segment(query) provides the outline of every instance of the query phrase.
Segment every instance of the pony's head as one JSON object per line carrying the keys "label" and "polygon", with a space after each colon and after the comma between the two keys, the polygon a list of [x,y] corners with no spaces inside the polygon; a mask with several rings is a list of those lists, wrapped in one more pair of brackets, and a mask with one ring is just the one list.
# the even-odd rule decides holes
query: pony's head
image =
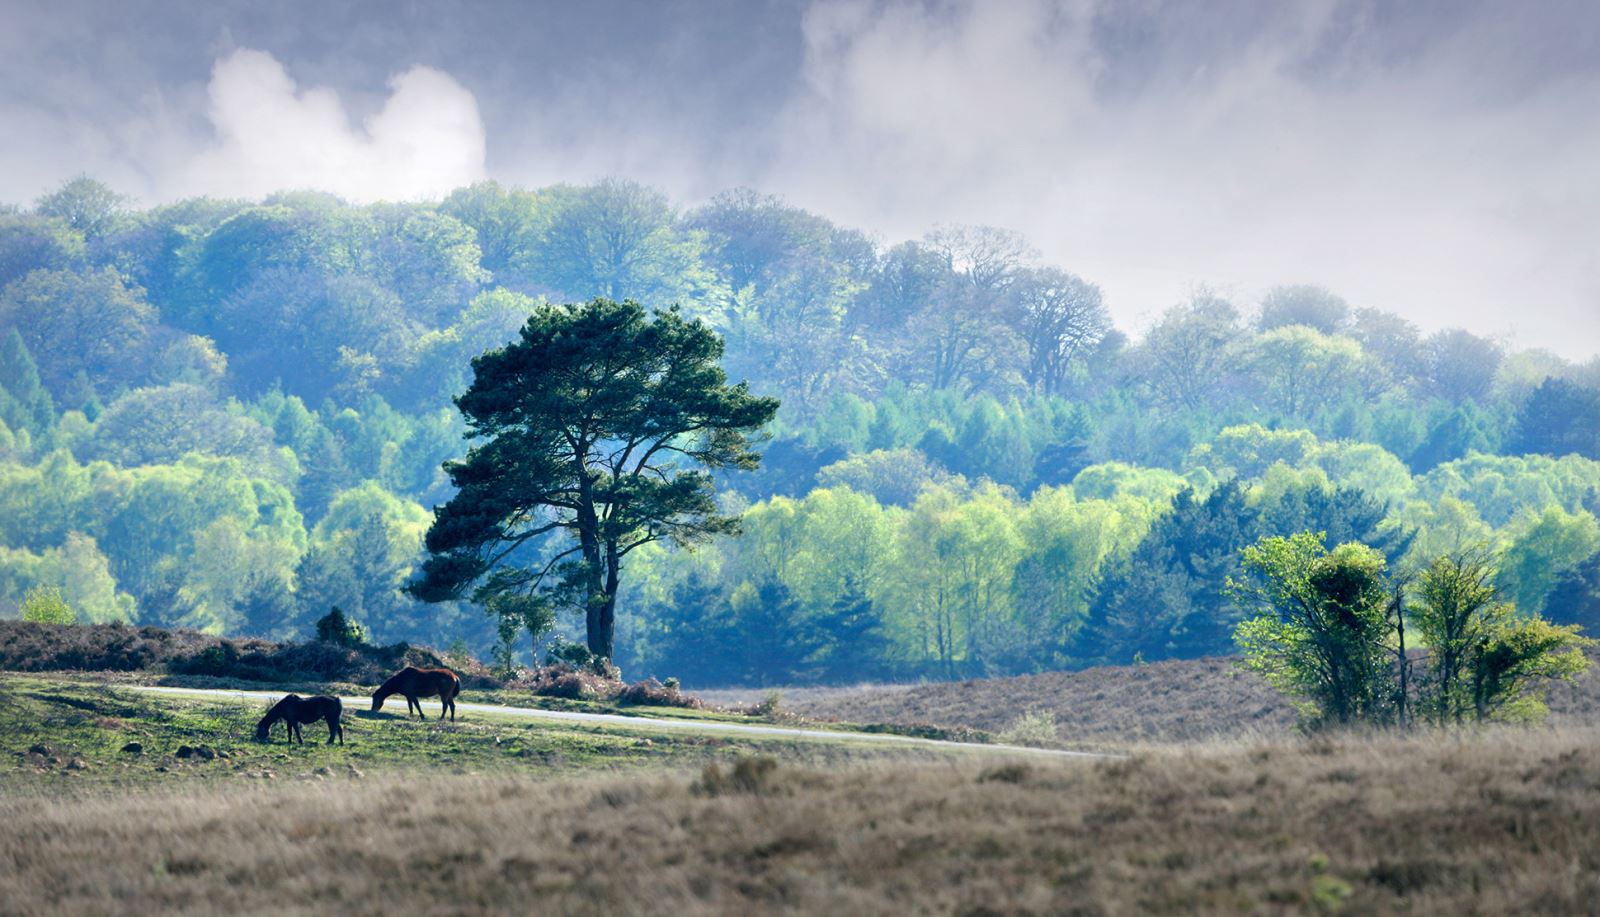
{"label": "pony's head", "polygon": [[270,713],[260,720],[257,725],[255,731],[255,738],[259,741],[264,741],[268,739],[269,734],[269,730],[273,722],[273,718]]}
{"label": "pony's head", "polygon": [[372,696],[372,701],[371,712],[377,712],[380,710],[387,695],[382,688],[375,690]]}

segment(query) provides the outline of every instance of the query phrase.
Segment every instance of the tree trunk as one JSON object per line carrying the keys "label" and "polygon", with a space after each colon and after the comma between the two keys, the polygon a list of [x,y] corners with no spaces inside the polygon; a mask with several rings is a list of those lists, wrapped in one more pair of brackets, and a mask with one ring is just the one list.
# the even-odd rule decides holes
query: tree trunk
{"label": "tree trunk", "polygon": [[614,655],[614,628],[616,599],[620,580],[620,559],[617,555],[617,546],[615,542],[607,542],[606,547],[604,582],[602,595],[598,604],[596,625],[590,630],[589,641],[591,652],[610,661]]}

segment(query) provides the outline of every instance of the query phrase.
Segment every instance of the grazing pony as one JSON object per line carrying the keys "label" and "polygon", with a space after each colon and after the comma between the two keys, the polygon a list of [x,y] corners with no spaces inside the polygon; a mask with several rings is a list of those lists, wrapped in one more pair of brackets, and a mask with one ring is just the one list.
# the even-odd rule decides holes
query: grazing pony
{"label": "grazing pony", "polygon": [[448,710],[451,721],[455,720],[456,705],[454,700],[460,691],[460,678],[449,669],[424,669],[408,666],[389,679],[373,693],[372,711],[377,712],[389,696],[399,694],[405,696],[408,703],[408,718],[414,706],[419,717],[426,718],[418,698],[438,696],[441,700],[441,721]]}
{"label": "grazing pony", "polygon": [[303,698],[295,694],[289,694],[273,706],[256,726],[256,739],[267,740],[271,726],[281,719],[287,723],[287,741],[292,742],[297,739],[304,744],[300,726],[325,719],[329,729],[328,744],[333,744],[336,736],[340,745],[344,744],[342,722],[342,703],[337,697],[321,696]]}

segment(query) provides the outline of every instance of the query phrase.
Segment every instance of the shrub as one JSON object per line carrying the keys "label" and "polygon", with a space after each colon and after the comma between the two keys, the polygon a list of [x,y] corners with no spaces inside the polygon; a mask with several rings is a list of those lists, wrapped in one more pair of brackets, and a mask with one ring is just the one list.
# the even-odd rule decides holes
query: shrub
{"label": "shrub", "polygon": [[592,671],[563,664],[556,664],[544,666],[533,673],[531,688],[533,694],[539,696],[591,701],[596,700],[607,700],[617,696],[623,687],[618,680]]}
{"label": "shrub", "polygon": [[1029,711],[1020,715],[1004,730],[999,733],[996,738],[1000,743],[1027,746],[1045,746],[1058,740],[1057,728],[1054,713],[1047,711]]}
{"label": "shrub", "polygon": [[557,635],[552,642],[546,653],[546,665],[564,665],[574,669],[585,670],[601,676],[613,679],[620,679],[620,671],[605,658],[592,653],[585,644],[569,641]]}
{"label": "shrub", "polygon": [[354,648],[359,648],[367,645],[365,629],[357,622],[348,618],[338,606],[333,606],[328,614],[317,621],[315,627],[317,640],[323,643]]}
{"label": "shrub", "polygon": [[617,696],[617,700],[623,703],[645,706],[665,706],[698,709],[704,706],[699,698],[684,694],[680,691],[675,679],[670,679],[666,684],[650,678],[625,687]]}
{"label": "shrub", "polygon": [[774,689],[768,692],[760,703],[751,708],[751,714],[759,716],[774,716],[779,715],[782,695],[780,691]]}
{"label": "shrub", "polygon": [[[327,643],[281,644],[254,638],[225,639],[186,629],[134,628],[121,624],[69,626],[18,621],[0,621],[0,671],[132,671],[164,668],[173,674],[210,676],[267,682],[330,681],[378,683],[402,666],[441,667],[445,661],[431,650],[402,643],[381,647],[367,645],[352,647]],[[489,677],[482,664],[470,659],[456,666],[467,688],[498,688],[502,683]]]}
{"label": "shrub", "polygon": [[73,624],[76,620],[76,613],[61,595],[61,591],[57,587],[36,586],[25,595],[20,608],[20,617],[25,621],[48,624]]}

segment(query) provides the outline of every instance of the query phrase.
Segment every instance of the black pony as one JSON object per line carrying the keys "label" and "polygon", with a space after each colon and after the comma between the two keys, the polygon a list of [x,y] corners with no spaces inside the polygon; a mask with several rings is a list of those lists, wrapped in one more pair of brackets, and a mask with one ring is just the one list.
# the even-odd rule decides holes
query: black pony
{"label": "black pony", "polygon": [[300,725],[325,720],[329,729],[328,744],[333,744],[336,736],[343,746],[342,703],[337,697],[319,696],[304,698],[294,694],[289,694],[270,709],[257,725],[255,738],[267,741],[272,725],[281,719],[287,723],[288,741],[298,740],[303,744]]}
{"label": "black pony", "polygon": [[459,676],[447,669],[423,669],[408,665],[403,670],[391,677],[373,693],[372,712],[378,712],[388,697],[398,693],[406,697],[408,704],[408,719],[413,707],[420,718],[425,718],[419,698],[438,696],[441,700],[441,721],[448,711],[451,722],[455,720],[455,699],[461,688]]}

